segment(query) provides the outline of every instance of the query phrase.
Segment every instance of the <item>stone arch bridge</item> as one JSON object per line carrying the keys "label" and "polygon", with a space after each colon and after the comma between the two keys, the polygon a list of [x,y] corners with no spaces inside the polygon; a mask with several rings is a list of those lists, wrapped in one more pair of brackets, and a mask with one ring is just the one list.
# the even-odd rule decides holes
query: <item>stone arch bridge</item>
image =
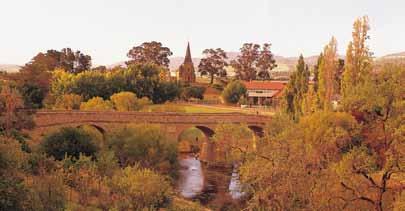
{"label": "stone arch bridge", "polygon": [[[188,128],[195,127],[201,130],[206,135],[207,140],[215,134],[215,127],[219,124],[225,123],[230,124],[246,124],[258,137],[263,136],[263,127],[272,119],[268,116],[254,115],[235,113],[193,113],[149,112],[128,112],[106,111],[37,111],[34,118],[36,126],[31,132],[32,137],[40,138],[50,131],[63,127],[69,126],[74,127],[79,127],[83,125],[90,125],[94,127],[103,134],[123,125],[133,123],[137,124],[141,123],[154,124],[159,124],[161,128],[167,135],[170,138],[178,140],[180,134]],[[205,143],[207,146],[204,153],[202,151],[201,160],[210,160],[216,157],[212,152],[210,144]]]}

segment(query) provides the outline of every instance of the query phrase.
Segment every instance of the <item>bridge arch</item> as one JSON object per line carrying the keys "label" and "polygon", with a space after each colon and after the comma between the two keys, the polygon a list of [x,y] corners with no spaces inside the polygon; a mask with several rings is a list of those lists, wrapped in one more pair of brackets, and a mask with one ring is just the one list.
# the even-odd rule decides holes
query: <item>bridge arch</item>
{"label": "bridge arch", "polygon": [[[178,149],[180,153],[185,153],[189,152],[198,153],[201,161],[207,162],[211,161],[215,159],[215,155],[214,151],[215,147],[215,142],[211,141],[215,133],[215,131],[211,128],[207,126],[202,125],[198,125],[194,126],[190,125],[185,128],[183,128],[177,136],[178,144]],[[197,130],[201,133],[203,137],[199,136],[200,137],[194,140],[180,140],[182,139],[182,135],[187,131],[194,128]]]}
{"label": "bridge arch", "polygon": [[249,125],[248,127],[256,136],[261,138],[264,137],[264,128],[260,126],[254,125]]}
{"label": "bridge arch", "polygon": [[81,124],[76,127],[79,128],[83,128],[85,126],[89,126],[95,129],[99,132],[104,136],[105,136],[106,132],[106,130],[102,127],[95,124],[91,124],[92,123],[88,124]]}

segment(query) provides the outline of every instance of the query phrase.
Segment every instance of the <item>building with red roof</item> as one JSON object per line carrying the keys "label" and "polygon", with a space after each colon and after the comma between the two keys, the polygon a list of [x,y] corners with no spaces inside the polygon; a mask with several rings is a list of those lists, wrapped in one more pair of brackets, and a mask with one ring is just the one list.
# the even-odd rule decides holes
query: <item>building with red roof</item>
{"label": "building with red roof", "polygon": [[280,97],[288,82],[286,81],[252,81],[248,82],[244,82],[244,84],[247,90],[247,96],[248,104],[251,105],[264,105],[273,104],[276,100],[276,99]]}

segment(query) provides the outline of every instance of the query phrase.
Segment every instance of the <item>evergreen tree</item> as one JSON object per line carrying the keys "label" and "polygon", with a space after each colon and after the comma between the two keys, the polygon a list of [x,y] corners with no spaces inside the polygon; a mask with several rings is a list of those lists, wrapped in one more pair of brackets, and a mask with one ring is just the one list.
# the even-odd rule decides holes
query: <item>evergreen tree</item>
{"label": "evergreen tree", "polygon": [[313,72],[313,88],[316,93],[318,91],[319,83],[319,68],[323,59],[323,53],[321,53],[318,58],[317,63],[314,67]]}
{"label": "evergreen tree", "polygon": [[308,91],[309,74],[310,75],[308,66],[305,63],[304,59],[302,55],[300,55],[296,68],[296,71],[293,73],[287,86],[287,89],[285,97],[286,104],[286,111],[294,120],[298,120],[301,115],[303,114],[302,108],[303,102],[305,95]]}

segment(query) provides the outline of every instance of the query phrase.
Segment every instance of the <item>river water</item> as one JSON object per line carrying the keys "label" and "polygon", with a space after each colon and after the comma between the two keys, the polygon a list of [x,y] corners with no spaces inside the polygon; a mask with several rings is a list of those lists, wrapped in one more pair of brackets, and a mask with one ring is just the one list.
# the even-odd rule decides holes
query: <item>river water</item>
{"label": "river water", "polygon": [[237,171],[237,166],[234,166],[233,170],[213,169],[205,168],[200,161],[190,154],[183,154],[179,156],[180,170],[180,176],[177,188],[181,195],[186,198],[199,200],[203,204],[207,204],[213,201],[222,201],[223,198],[228,198],[235,201],[239,199],[242,195],[239,179],[239,175]]}
{"label": "river water", "polygon": [[191,155],[183,155],[179,157],[180,169],[180,179],[178,184],[178,188],[182,196],[186,198],[192,198],[196,196],[201,193],[204,187],[204,177],[201,162],[195,158]]}

